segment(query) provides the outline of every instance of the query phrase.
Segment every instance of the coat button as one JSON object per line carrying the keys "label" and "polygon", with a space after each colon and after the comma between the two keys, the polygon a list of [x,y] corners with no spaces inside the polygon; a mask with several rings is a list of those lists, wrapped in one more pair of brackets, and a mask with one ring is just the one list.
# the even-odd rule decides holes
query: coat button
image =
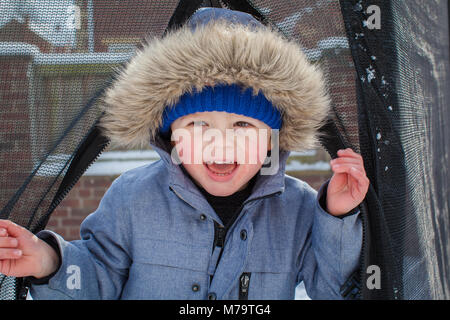
{"label": "coat button", "polygon": [[192,291],[194,292],[198,292],[200,288],[201,287],[197,284],[194,284],[192,287]]}
{"label": "coat button", "polygon": [[200,218],[202,221],[206,220],[206,215],[202,214],[201,213]]}
{"label": "coat button", "polygon": [[215,293],[213,292],[212,292],[208,294],[208,300],[216,300],[216,298],[217,298]]}
{"label": "coat button", "polygon": [[241,229],[240,236],[241,240],[246,240],[247,238],[247,232],[244,228],[242,231]]}

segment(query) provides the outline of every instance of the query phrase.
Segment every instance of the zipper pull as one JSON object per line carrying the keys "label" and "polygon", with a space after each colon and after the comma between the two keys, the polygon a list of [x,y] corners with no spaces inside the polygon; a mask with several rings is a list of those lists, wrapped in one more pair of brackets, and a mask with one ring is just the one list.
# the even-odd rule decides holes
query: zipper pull
{"label": "zipper pull", "polygon": [[248,300],[249,283],[250,281],[251,273],[242,273],[242,274],[239,281],[240,281],[239,288],[239,300]]}

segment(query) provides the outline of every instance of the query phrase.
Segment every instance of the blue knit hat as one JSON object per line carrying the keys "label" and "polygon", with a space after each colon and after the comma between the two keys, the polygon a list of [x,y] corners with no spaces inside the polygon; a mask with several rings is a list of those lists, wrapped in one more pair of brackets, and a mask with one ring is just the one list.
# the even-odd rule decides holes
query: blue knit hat
{"label": "blue knit hat", "polygon": [[[236,84],[227,85],[221,84],[213,87],[206,85],[199,93],[194,88],[192,94],[187,93],[180,97],[179,102],[171,108],[166,107],[163,116],[163,123],[159,130],[163,135],[168,133],[170,129],[170,125],[178,118],[188,114],[206,111],[224,111],[254,118],[263,122],[273,129],[280,129],[281,125],[281,114],[261,92],[255,97],[252,93],[252,88],[248,88],[244,91]],[[259,21],[249,14],[242,12],[218,8],[200,8],[191,18],[187,23],[191,29],[195,29],[198,25],[205,25],[212,20],[219,19],[224,19],[231,23],[238,23],[252,28],[256,28],[263,25]]]}
{"label": "blue knit hat", "polygon": [[244,91],[238,84],[209,86],[204,87],[201,92],[197,92],[194,87],[192,94],[186,93],[181,96],[179,101],[174,107],[166,107],[163,114],[163,123],[159,131],[164,135],[169,132],[171,124],[177,119],[188,114],[199,112],[216,111],[223,111],[254,118],[263,122],[273,129],[281,129],[281,113],[272,104],[260,91],[255,97],[252,88],[248,88]]}

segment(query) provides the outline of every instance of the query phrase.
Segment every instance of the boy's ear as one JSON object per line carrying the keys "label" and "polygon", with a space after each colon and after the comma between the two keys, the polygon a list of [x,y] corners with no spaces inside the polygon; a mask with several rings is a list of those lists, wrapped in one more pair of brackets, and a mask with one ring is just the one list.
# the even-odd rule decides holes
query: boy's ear
{"label": "boy's ear", "polygon": [[176,144],[176,142],[172,140],[172,131],[170,128],[169,131],[167,135],[167,140],[173,148]]}

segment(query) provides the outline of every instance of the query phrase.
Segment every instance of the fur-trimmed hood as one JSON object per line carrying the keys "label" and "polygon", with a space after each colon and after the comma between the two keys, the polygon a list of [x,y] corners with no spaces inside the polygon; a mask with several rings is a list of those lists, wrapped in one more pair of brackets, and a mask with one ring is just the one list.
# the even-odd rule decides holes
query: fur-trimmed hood
{"label": "fur-trimmed hood", "polygon": [[99,125],[104,135],[110,139],[113,145],[128,148],[140,148],[145,147],[154,140],[162,123],[164,108],[174,106],[183,94],[195,88],[200,92],[204,86],[220,84],[238,84],[244,88],[251,87],[256,95],[260,90],[273,105],[280,110],[282,117],[282,126],[279,133],[280,150],[299,151],[318,147],[318,129],[322,126],[328,115],[330,102],[323,75],[319,68],[309,62],[297,43],[287,40],[272,28],[261,25],[239,23],[229,18],[231,10],[223,9],[207,9],[214,13],[213,18],[209,15],[208,21],[203,24],[186,24],[178,29],[170,31],[163,38],[148,38],[130,61],[119,70],[115,82],[106,91],[102,99],[100,106],[104,114]]}

